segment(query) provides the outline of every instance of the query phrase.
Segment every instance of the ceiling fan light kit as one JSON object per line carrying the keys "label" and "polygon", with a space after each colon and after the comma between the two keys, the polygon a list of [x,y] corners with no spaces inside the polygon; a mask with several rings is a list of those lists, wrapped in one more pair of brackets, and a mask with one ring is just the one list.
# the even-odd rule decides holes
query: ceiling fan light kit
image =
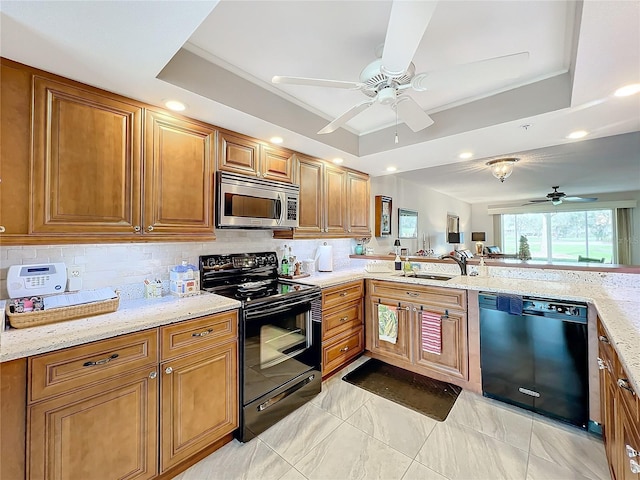
{"label": "ceiling fan light kit", "polygon": [[506,158],[491,160],[485,164],[490,167],[492,175],[498,179],[502,182],[512,174],[514,164],[520,160],[512,157],[510,158]]}

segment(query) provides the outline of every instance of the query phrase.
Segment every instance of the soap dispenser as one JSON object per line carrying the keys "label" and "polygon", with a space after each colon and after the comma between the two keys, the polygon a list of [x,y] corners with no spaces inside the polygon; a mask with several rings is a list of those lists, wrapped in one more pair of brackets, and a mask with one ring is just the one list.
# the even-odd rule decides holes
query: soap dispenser
{"label": "soap dispenser", "polygon": [[395,265],[395,270],[400,271],[402,266],[401,258],[400,257],[398,253],[396,253],[396,256],[394,261]]}

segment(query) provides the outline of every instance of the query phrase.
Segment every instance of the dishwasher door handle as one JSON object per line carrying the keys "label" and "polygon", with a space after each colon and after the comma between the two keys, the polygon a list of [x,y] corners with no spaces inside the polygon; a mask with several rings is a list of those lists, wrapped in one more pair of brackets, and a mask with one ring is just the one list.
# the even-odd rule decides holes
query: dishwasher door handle
{"label": "dishwasher door handle", "polygon": [[519,392],[524,394],[527,395],[538,398],[540,397],[540,393],[532,390],[521,387],[517,389]]}

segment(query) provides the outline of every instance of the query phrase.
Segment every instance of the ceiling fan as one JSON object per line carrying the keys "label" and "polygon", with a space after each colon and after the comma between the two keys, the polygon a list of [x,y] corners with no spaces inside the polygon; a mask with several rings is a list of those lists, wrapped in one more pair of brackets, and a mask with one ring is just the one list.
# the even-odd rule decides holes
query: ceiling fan
{"label": "ceiling fan", "polygon": [[398,0],[393,2],[384,44],[376,48],[377,59],[370,63],[360,72],[360,82],[285,76],[274,76],[271,81],[275,84],[287,84],[361,90],[369,99],[355,105],[320,130],[317,134],[326,134],[334,131],[375,103],[391,106],[403,122],[415,132],[419,131],[435,123],[413,98],[405,94],[406,90],[422,91],[453,87],[466,84],[471,78],[494,79],[513,78],[519,76],[529,56],[529,52],[522,52],[455,66],[449,69],[416,74],[412,60],[434,13],[437,1],[404,1]]}
{"label": "ceiling fan", "polygon": [[528,204],[535,203],[542,203],[551,201],[553,205],[561,205],[564,201],[573,202],[592,202],[597,201],[597,197],[579,197],[573,196],[569,197],[563,192],[558,191],[559,186],[553,186],[553,192],[551,192],[546,195],[547,199],[534,200],[530,200]]}

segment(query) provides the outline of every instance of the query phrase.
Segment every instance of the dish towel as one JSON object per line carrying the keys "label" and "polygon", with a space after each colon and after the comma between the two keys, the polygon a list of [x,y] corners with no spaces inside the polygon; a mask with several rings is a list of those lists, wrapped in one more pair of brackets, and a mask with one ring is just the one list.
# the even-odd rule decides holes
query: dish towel
{"label": "dish towel", "polygon": [[396,311],[382,304],[378,304],[379,339],[394,344],[396,344],[398,333],[398,320]]}
{"label": "dish towel", "polygon": [[521,296],[513,295],[498,295],[496,303],[497,310],[509,313],[513,315],[522,315],[523,307],[523,300]]}
{"label": "dish towel", "polygon": [[421,346],[423,351],[434,354],[440,355],[442,352],[442,323],[441,316],[438,314],[430,312],[423,312],[421,322]]}

